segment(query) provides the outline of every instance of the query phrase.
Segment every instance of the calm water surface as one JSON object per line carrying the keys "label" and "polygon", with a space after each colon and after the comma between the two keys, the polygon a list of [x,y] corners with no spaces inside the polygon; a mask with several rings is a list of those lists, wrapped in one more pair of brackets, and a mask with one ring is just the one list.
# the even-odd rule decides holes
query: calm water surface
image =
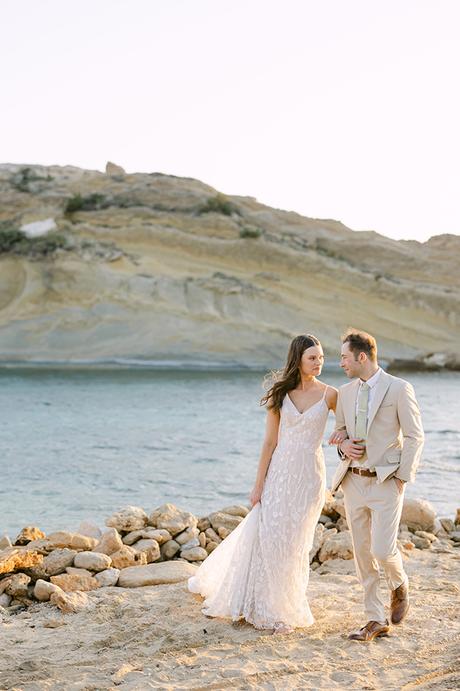
{"label": "calm water surface", "polygon": [[[115,510],[127,504],[142,506],[149,511],[168,500],[201,516],[230,503],[246,502],[255,477],[266,414],[259,406],[263,374],[255,372],[218,372],[134,370],[91,370],[1,369],[0,374],[0,508],[0,534],[7,532],[12,538],[25,524],[37,525],[47,532],[57,529],[76,529],[82,519],[90,519],[102,526],[105,518]],[[414,386],[420,403],[427,437],[423,461],[415,484],[408,487],[407,495],[428,498],[442,515],[453,515],[459,505],[460,463],[460,375],[456,373],[406,375]],[[337,458],[335,449],[324,446],[329,481]],[[341,372],[324,374],[322,380],[337,386],[347,382]],[[331,414],[327,431],[334,425]]]}

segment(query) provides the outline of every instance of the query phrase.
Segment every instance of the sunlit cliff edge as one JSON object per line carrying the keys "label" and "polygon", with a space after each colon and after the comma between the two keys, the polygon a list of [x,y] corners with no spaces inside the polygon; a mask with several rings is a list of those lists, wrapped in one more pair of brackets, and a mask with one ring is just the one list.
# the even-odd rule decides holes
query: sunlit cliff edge
{"label": "sunlit cliff edge", "polygon": [[460,341],[460,236],[436,235],[427,242],[396,241],[373,232],[354,232],[338,221],[306,218],[296,213],[270,208],[249,197],[225,196],[198,180],[154,173],[129,174],[109,163],[106,173],[71,167],[5,164],[0,169],[0,362],[143,362],[238,366],[277,366],[282,363],[290,338],[299,333],[316,333],[331,360],[338,359],[341,332],[350,325],[372,332],[378,339],[381,357],[423,367],[458,367],[457,345]]}

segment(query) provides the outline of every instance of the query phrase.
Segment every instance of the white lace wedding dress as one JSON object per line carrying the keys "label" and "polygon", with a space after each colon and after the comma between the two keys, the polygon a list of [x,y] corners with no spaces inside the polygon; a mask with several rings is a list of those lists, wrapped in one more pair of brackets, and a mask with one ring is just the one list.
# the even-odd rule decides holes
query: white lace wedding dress
{"label": "white lace wedding dress", "polygon": [[325,468],[321,444],[329,409],[325,399],[326,387],[322,399],[300,414],[288,394],[284,398],[281,410],[278,443],[269,466],[261,499],[231,534],[212,552],[188,581],[188,589],[205,597],[202,612],[211,617],[231,617],[234,621],[243,618],[257,628],[272,629],[281,624],[292,627],[307,627],[314,621],[306,595],[309,577],[309,553],[311,549],[316,525],[324,504],[325,492]]}

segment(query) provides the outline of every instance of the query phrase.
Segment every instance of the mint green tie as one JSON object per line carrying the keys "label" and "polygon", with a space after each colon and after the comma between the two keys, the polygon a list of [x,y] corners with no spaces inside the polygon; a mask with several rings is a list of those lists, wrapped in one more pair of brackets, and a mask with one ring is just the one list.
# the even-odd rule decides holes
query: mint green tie
{"label": "mint green tie", "polygon": [[367,430],[368,404],[370,386],[366,383],[361,384],[358,396],[358,405],[356,417],[355,434],[355,438],[361,440],[366,440]]}

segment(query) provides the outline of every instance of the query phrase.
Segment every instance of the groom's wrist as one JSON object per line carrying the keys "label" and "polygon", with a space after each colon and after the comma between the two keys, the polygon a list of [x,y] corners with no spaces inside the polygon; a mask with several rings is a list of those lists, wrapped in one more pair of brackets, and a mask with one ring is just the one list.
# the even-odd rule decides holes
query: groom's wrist
{"label": "groom's wrist", "polygon": [[337,446],[337,451],[341,459],[343,460],[346,458],[346,454],[343,451],[341,447],[342,443],[341,441]]}

